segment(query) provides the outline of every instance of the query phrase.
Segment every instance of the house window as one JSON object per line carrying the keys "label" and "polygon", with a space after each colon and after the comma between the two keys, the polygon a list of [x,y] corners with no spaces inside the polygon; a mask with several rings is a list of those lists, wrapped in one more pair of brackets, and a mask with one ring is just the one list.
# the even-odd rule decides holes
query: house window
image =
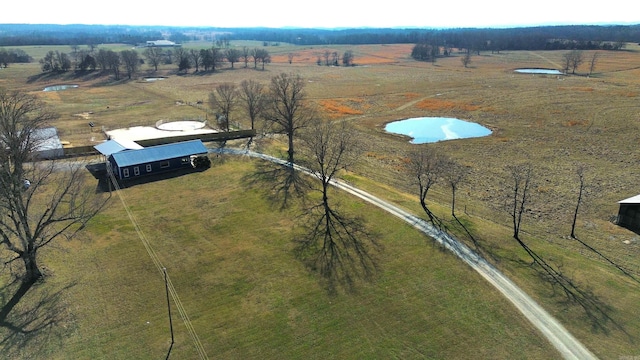
{"label": "house window", "polygon": [[138,166],[137,166],[135,167],[134,168],[134,175],[136,176],[140,175],[140,171]]}
{"label": "house window", "polygon": [[164,161],[160,163],[160,167],[163,168],[168,168],[170,165],[169,161]]}
{"label": "house window", "polygon": [[129,177],[129,170],[128,168],[124,168],[123,171],[123,176],[125,177]]}
{"label": "house window", "polygon": [[146,170],[147,172],[151,172],[152,170],[152,166],[151,164],[147,164],[146,166]]}

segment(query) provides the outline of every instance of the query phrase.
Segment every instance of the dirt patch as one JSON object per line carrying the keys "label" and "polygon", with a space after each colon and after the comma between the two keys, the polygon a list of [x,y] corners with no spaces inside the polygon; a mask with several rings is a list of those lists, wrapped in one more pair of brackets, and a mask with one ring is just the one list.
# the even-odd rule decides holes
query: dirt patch
{"label": "dirt patch", "polygon": [[79,117],[86,120],[90,119],[93,114],[93,112],[85,112],[81,113],[73,114],[74,117]]}

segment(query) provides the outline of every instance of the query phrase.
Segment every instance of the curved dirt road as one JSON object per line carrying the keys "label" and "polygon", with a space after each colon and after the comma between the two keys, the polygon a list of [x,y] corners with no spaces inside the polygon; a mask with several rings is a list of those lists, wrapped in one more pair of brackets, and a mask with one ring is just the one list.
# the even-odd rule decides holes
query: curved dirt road
{"label": "curved dirt road", "polygon": [[[456,255],[475,270],[507,298],[547,339],[565,359],[574,359],[579,360],[598,359],[581,342],[574,337],[553,317],[522,290],[496,268],[468,247],[448,234],[438,230],[426,221],[381,199],[341,181],[335,180],[332,185],[376,206],[407,222],[423,233],[434,239]],[[263,154],[244,150],[225,149],[221,152],[233,154],[251,156],[286,165],[286,161]],[[313,172],[294,164],[296,169],[313,176]],[[219,152],[219,149],[210,149],[210,152]]]}

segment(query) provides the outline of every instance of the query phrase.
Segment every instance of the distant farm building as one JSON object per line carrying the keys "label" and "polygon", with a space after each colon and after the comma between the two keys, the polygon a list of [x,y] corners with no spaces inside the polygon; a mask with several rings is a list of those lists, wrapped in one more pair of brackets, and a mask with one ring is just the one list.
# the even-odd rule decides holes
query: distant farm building
{"label": "distant farm building", "polygon": [[56,128],[52,127],[38,129],[33,132],[33,137],[35,140],[35,148],[34,155],[36,159],[53,159],[62,158],[64,155],[64,151],[62,143],[58,136]]}
{"label": "distant farm building", "polygon": [[636,195],[636,196],[625,199],[618,202],[620,206],[617,221],[618,225],[626,228],[637,233],[640,233],[640,195]]}
{"label": "distant farm building", "polygon": [[153,41],[146,41],[146,46],[149,47],[179,47],[182,45],[177,44],[174,42],[167,40],[155,40]]}
{"label": "distant farm building", "polygon": [[204,144],[199,140],[193,140],[154,146],[141,149],[124,150],[111,153],[108,157],[108,170],[121,180],[133,179],[138,177],[182,169],[195,168],[194,162],[195,158],[202,156],[206,156],[208,152]]}

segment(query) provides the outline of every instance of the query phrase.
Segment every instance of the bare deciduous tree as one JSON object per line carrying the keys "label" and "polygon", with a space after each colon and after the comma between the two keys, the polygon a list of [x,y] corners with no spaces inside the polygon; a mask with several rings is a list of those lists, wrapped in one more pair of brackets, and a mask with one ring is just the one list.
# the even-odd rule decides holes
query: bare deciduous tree
{"label": "bare deciduous tree", "polygon": [[175,60],[178,64],[178,71],[188,71],[191,67],[191,63],[188,52],[187,50],[181,47],[177,47],[179,48],[175,48],[174,56]]}
{"label": "bare deciduous tree", "polygon": [[327,282],[330,291],[335,291],[338,285],[342,285],[348,290],[352,289],[357,279],[370,279],[377,269],[374,252],[381,248],[373,235],[367,231],[361,218],[350,215],[341,214],[333,201],[329,202],[329,192],[331,183],[339,173],[353,165],[360,153],[353,129],[349,128],[346,122],[329,122],[314,118],[302,136],[304,163],[320,182],[321,202],[306,211],[309,221],[308,230],[298,242],[297,252],[312,270],[319,272]]}
{"label": "bare deciduous tree", "polygon": [[509,174],[511,186],[509,190],[506,207],[512,219],[513,233],[514,239],[520,241],[520,231],[522,222],[522,218],[527,208],[530,198],[530,193],[533,175],[533,167],[529,164],[522,164],[518,165],[508,165],[506,168]]}
{"label": "bare deciduous tree", "polygon": [[244,63],[244,67],[247,68],[249,59],[251,56],[250,51],[246,46],[244,47],[243,47],[241,55],[242,60]]}
{"label": "bare deciduous tree", "polygon": [[466,68],[471,64],[472,58],[472,54],[470,50],[466,50],[468,51],[462,56],[461,61],[464,67]]}
{"label": "bare deciduous tree", "polygon": [[229,131],[231,118],[230,120],[231,113],[234,109],[236,105],[238,96],[238,92],[235,84],[231,83],[223,83],[216,86],[215,90],[209,94],[209,103],[211,108],[219,114],[218,121],[226,131]]}
{"label": "bare deciduous tree", "polygon": [[259,82],[254,80],[245,80],[241,82],[239,95],[245,106],[246,111],[251,121],[251,129],[255,129],[255,122],[263,111],[265,106],[266,96],[263,85]]}
{"label": "bare deciduous tree", "polygon": [[585,169],[583,165],[577,167],[576,173],[578,177],[579,181],[579,185],[578,194],[575,210],[573,216],[571,230],[570,237],[576,239],[575,231],[579,209],[582,202],[585,189]]}
{"label": "bare deciduous tree", "polygon": [[289,65],[290,64],[292,64],[294,57],[298,54],[292,53],[288,53],[287,56]]}
{"label": "bare deciduous tree", "polygon": [[250,51],[250,55],[253,60],[254,64],[254,68],[257,68],[257,63],[259,62],[260,58],[260,49],[256,48],[255,48]]}
{"label": "bare deciduous tree", "polygon": [[286,135],[288,140],[288,161],[291,166],[294,162],[294,141],[298,130],[304,128],[313,116],[313,111],[306,103],[306,94],[304,90],[305,83],[301,75],[282,73],[271,79],[268,101],[264,111],[263,116],[266,122],[271,125],[274,132]]}
{"label": "bare deciduous tree", "polygon": [[239,50],[234,48],[230,48],[225,51],[225,56],[227,60],[231,65],[231,68],[234,68],[234,63],[239,62],[242,55],[242,52]]}
{"label": "bare deciduous tree", "polygon": [[344,66],[353,66],[354,64],[354,56],[353,51],[349,50],[346,50],[342,57],[342,62]]}
{"label": "bare deciduous tree", "polygon": [[591,75],[595,70],[599,54],[598,52],[594,52],[590,61],[589,71],[589,75]]}
{"label": "bare deciduous tree", "polygon": [[143,53],[149,64],[151,66],[154,68],[154,71],[158,71],[158,67],[161,63],[163,59],[163,53],[161,47],[157,47],[153,46],[155,47],[147,47],[144,51]]}
{"label": "bare deciduous tree", "polygon": [[137,51],[133,50],[124,50],[120,52],[120,56],[126,72],[128,79],[131,79],[137,72],[139,68],[140,63]]}
{"label": "bare deciduous tree", "polygon": [[572,50],[572,51],[563,55],[565,71],[566,73],[570,68],[572,71],[573,75],[584,60],[584,55],[582,51],[578,50]]}
{"label": "bare deciduous tree", "polygon": [[201,62],[202,59],[200,51],[196,49],[190,49],[188,55],[191,63],[195,68],[195,72],[198,72]]}
{"label": "bare deciduous tree", "polygon": [[271,56],[267,50],[265,49],[257,49],[256,55],[258,60],[261,62],[263,71],[265,68],[265,64],[270,63],[271,61]]}
{"label": "bare deciduous tree", "polygon": [[450,187],[452,192],[451,210],[451,214],[455,219],[456,192],[460,184],[468,174],[468,168],[452,160],[446,160],[443,166],[444,179]]}
{"label": "bare deciduous tree", "polygon": [[[52,161],[33,162],[36,151],[47,139],[42,131],[56,116],[34,97],[22,93],[0,90],[0,259],[4,265],[3,269],[11,269],[21,280],[20,285],[15,294],[0,308],[0,326],[8,324],[11,311],[32,286],[44,276],[39,261],[39,250],[54,243],[61,238],[72,239],[102,207],[106,202],[83,183],[87,174],[86,170],[76,162],[70,163],[60,163]],[[13,266],[20,262],[23,266]]]}
{"label": "bare deciduous tree", "polygon": [[434,222],[435,217],[428,207],[426,201],[427,194],[431,188],[439,179],[443,171],[444,158],[438,153],[430,147],[420,147],[420,148],[408,154],[407,172],[418,187],[420,204],[432,223]]}

